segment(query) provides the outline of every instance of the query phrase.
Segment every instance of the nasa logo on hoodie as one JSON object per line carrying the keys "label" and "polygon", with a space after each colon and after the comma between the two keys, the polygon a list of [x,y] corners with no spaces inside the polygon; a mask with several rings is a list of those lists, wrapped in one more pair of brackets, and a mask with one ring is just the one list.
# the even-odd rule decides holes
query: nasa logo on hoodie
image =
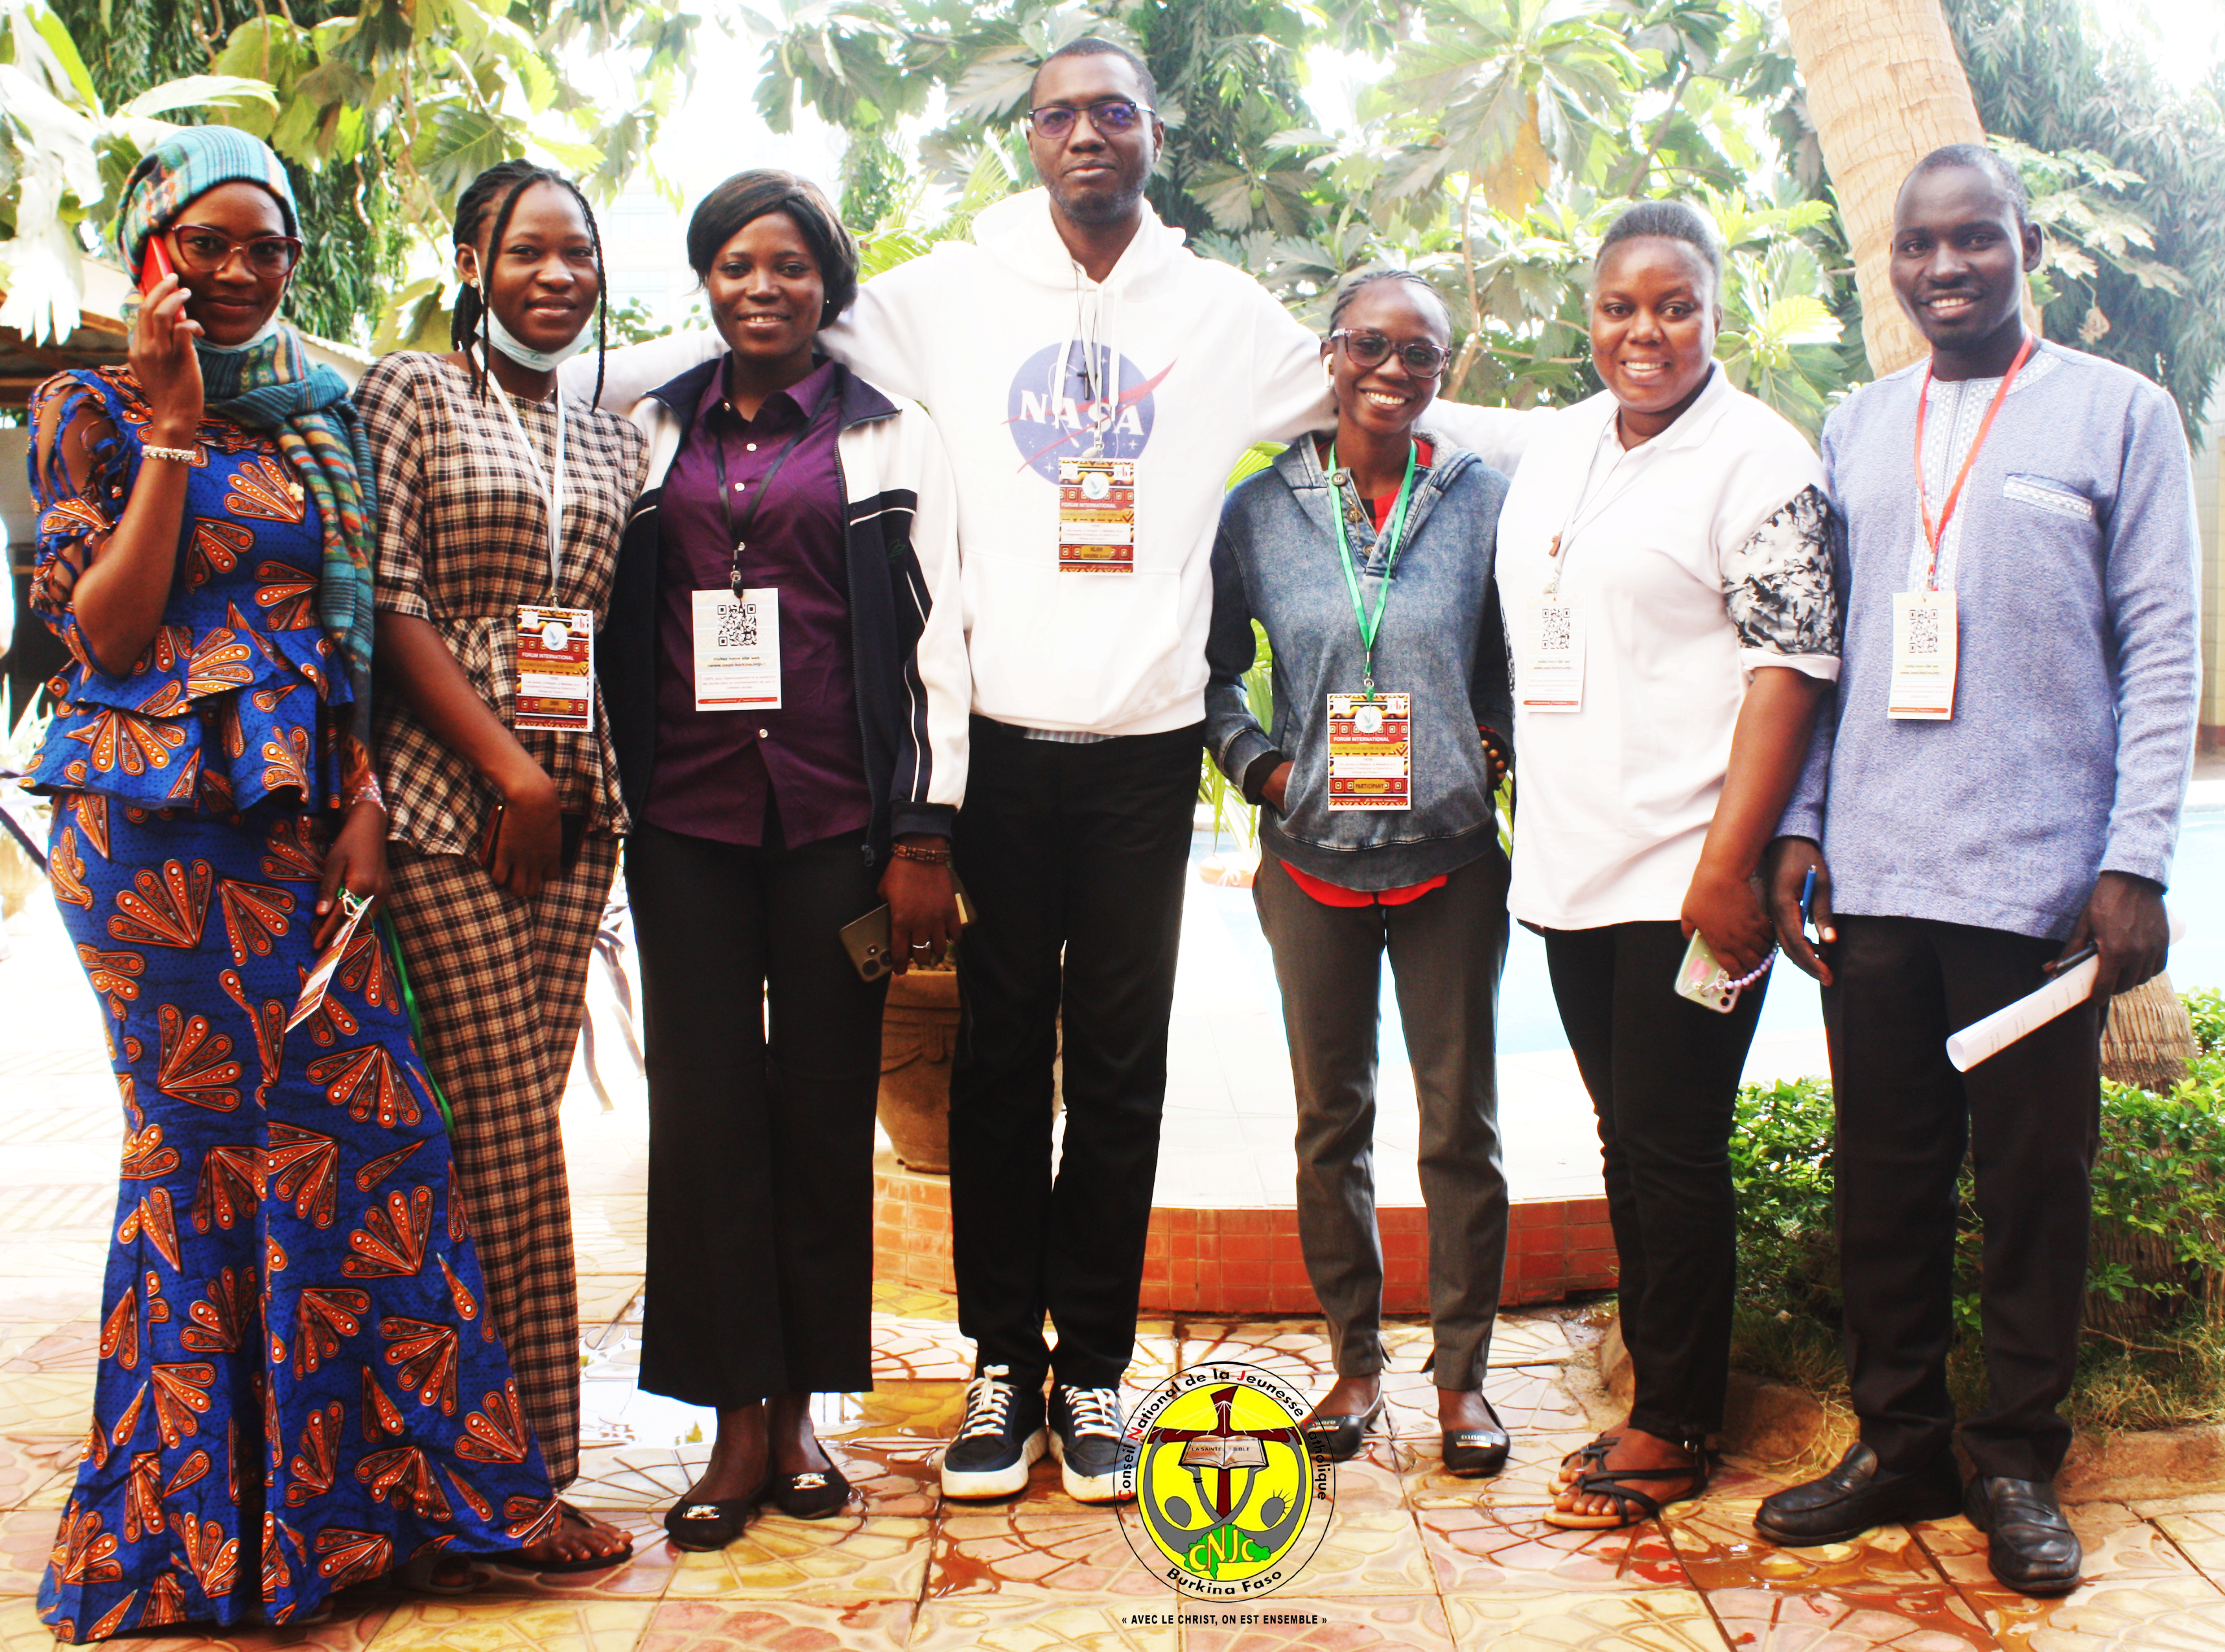
{"label": "nasa logo on hoodie", "polygon": [[1008,423],[1024,465],[1055,485],[1059,460],[1088,454],[1098,432],[1102,430],[1104,457],[1129,460],[1140,456],[1148,443],[1154,423],[1154,392],[1173,365],[1148,378],[1125,355],[1119,359],[1118,392],[1112,392],[1109,347],[1095,346],[1100,394],[1093,398],[1086,363],[1090,346],[1076,340],[1048,346],[1030,357],[1017,370],[1008,392]]}

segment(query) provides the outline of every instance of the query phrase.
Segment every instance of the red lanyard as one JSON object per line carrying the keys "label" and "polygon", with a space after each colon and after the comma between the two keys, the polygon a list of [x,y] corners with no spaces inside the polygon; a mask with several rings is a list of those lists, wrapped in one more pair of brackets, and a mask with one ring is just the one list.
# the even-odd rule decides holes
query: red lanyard
{"label": "red lanyard", "polygon": [[1923,445],[1931,366],[1928,364],[1920,391],[1915,442],[1915,467],[1920,507],[1930,555],[1924,588],[1936,589],[1940,550],[1947,528],[1979,454],[1987,440],[1995,417],[2016,376],[2033,352],[2036,340],[2027,333],[2015,358],[1993,397],[1971,447],[1959,471],[1936,525],[1931,518],[1924,471]]}

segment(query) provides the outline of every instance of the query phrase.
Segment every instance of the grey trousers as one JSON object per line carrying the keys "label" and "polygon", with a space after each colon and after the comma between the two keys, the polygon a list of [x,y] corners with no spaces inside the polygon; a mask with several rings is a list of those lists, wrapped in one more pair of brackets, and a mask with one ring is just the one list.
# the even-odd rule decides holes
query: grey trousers
{"label": "grey trousers", "polygon": [[1420,1107],[1419,1178],[1429,1215],[1429,1275],[1436,1385],[1457,1391],[1480,1388],[1504,1272],[1509,1215],[1496,1112],[1495,1026],[1497,994],[1507,944],[1508,863],[1495,851],[1453,872],[1445,885],[1403,906],[1329,907],[1303,893],[1272,854],[1265,855],[1252,889],[1281,988],[1296,1100],[1297,1213],[1304,1261],[1328,1325],[1337,1374],[1369,1376],[1385,1369],[1380,1331],[1383,1262],[1375,1212],[1372,1169],[1381,958],[1388,953]]}

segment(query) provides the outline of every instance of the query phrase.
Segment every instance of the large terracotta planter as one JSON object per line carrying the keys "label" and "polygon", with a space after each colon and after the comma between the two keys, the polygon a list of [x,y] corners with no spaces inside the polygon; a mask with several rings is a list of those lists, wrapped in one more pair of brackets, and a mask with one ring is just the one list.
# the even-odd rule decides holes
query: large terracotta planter
{"label": "large terracotta planter", "polygon": [[949,1082],[960,1012],[955,970],[915,969],[891,978],[884,1016],[878,1115],[899,1162],[910,1171],[946,1175],[949,1168],[948,1131]]}

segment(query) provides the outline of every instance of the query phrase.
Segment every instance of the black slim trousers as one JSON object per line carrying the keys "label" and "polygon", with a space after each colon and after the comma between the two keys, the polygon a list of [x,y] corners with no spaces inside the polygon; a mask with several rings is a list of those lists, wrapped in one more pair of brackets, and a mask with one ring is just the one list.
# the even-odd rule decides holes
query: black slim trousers
{"label": "black slim trousers", "polygon": [[[961,1331],[977,1343],[977,1370],[1003,1365],[1024,1388],[1055,1369],[1059,1382],[1089,1388],[1117,1386],[1132,1357],[1167,1074],[1168,1034],[1202,727],[1079,745],[1034,740],[979,717],[973,719],[967,798],[955,827],[956,865],[978,911],[958,950],[964,1013],[954,1064],[950,1125],[954,1264]],[[1063,1150],[1053,1166],[1053,1070],[1063,1015]],[[1046,1312],[1057,1328],[1055,1352],[1043,1336]]]}
{"label": "black slim trousers", "polygon": [[1972,1069],[1958,1074],[1943,1052],[1948,1035],[2045,984],[2041,966],[2061,951],[2059,943],[1935,920],[1840,915],[1829,958],[1835,982],[1823,992],[1837,1113],[1835,1158],[1848,1364],[1861,1437],[1889,1470],[1910,1471],[1949,1452],[1956,1425],[1946,1383],[1959,1170],[1969,1153],[1981,1226],[1981,1325],[1990,1393],[1987,1407],[1963,1422],[1962,1441],[1981,1475],[2051,1480],[2063,1464],[2071,1432],[2057,1410],[2075,1374],[2088,1255],[2091,1169],[2098,1144],[2101,1006],[2089,1000]]}
{"label": "black slim trousers", "polygon": [[732,1409],[784,1391],[853,1392],[871,1389],[872,1153],[886,982],[861,982],[839,938],[840,929],[880,903],[862,830],[795,848],[739,847],[640,825],[627,842],[626,879],[641,958],[650,1120],[646,1293],[640,1387],[695,1405]]}
{"label": "black slim trousers", "polygon": [[1618,1250],[1620,1324],[1634,1374],[1632,1426],[1661,1438],[1696,1443],[1721,1429],[1726,1391],[1735,1261],[1735,1202],[1727,1151],[1737,1088],[1769,979],[1746,988],[1729,1013],[1720,1013],[1677,995],[1672,983],[1689,943],[1677,921],[1658,921],[1544,932],[1550,976],[1562,1020],[1598,1118],[1609,1217]]}

